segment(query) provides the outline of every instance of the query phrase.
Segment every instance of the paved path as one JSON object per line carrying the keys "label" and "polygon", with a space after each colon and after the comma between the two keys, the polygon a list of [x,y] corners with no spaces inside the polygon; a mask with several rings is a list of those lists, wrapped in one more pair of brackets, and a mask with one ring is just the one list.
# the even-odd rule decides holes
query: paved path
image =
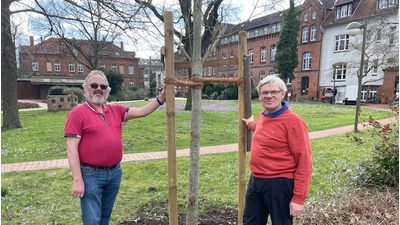
{"label": "paved path", "polygon": [[[59,159],[55,160],[41,161],[31,162],[27,162],[7,164],[1,164],[1,173],[5,173],[19,171],[28,171],[48,169],[61,168],[69,168],[68,159]],[[167,158],[167,151],[161,151],[159,152],[136,153],[132,154],[124,154],[122,162],[136,161],[140,161],[158,159],[162,159]],[[354,125],[351,125],[342,127],[319,131],[309,133],[310,140],[311,139],[326,137],[332,135],[341,134],[353,131]],[[223,145],[218,146],[200,147],[200,154],[215,154],[227,152],[231,152],[238,151],[238,144],[237,143],[233,144]],[[177,150],[176,153],[177,157],[182,157],[189,156],[190,149],[183,149],[181,150]],[[396,122],[396,118],[389,118],[387,119],[379,120],[382,124],[386,124]],[[383,105],[371,105],[370,108],[389,111],[387,107]],[[359,123],[358,130],[365,129],[364,123]]]}

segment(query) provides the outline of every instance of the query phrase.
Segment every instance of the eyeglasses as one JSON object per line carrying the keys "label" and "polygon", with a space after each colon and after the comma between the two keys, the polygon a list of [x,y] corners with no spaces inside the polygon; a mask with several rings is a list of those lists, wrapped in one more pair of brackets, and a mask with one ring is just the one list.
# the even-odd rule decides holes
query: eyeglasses
{"label": "eyeglasses", "polygon": [[264,91],[260,93],[260,96],[265,97],[269,95],[269,94],[274,97],[275,96],[282,91],[280,90],[276,90],[272,91]]}
{"label": "eyeglasses", "polygon": [[96,89],[100,86],[101,91],[102,90],[105,90],[109,87],[106,85],[102,84],[98,85],[100,84],[95,83],[91,83],[90,86],[92,89]]}

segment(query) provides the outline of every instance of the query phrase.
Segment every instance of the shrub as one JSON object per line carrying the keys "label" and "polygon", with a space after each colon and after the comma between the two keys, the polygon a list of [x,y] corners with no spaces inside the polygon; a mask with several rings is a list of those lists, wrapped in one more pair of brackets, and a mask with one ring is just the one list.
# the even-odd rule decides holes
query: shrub
{"label": "shrub", "polygon": [[47,94],[52,95],[63,95],[64,93],[64,87],[58,86],[52,86],[51,88],[50,86],[49,93]]}
{"label": "shrub", "polygon": [[[356,183],[363,186],[367,186],[376,185],[381,186],[383,185],[391,187],[398,187],[399,179],[399,126],[398,121],[395,123],[383,125],[376,121],[370,116],[368,125],[373,128],[369,131],[372,137],[374,147],[371,152],[371,157],[361,161],[358,172],[356,170]],[[363,139],[353,135],[351,139],[358,144],[363,144]],[[392,106],[392,111],[397,112],[397,120],[398,118],[398,105]]]}
{"label": "shrub", "polygon": [[68,94],[72,92],[78,97],[78,103],[81,103],[85,101],[84,93],[82,89],[83,88],[75,87],[67,87],[69,88],[65,88],[64,91],[65,94]]}
{"label": "shrub", "polygon": [[18,109],[25,109],[36,108],[40,108],[39,104],[35,103],[27,102],[18,102]]}

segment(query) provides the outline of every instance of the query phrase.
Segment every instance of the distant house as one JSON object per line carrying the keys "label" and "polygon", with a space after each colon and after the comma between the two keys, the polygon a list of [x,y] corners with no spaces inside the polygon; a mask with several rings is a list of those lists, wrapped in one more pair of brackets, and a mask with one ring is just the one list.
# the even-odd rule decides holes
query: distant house
{"label": "distant house", "polygon": [[362,81],[360,101],[365,103],[369,99],[380,98],[389,100],[398,93],[398,87],[399,39],[398,35],[399,31],[399,16],[398,12],[399,2],[398,0],[389,1],[385,0],[338,0],[322,25],[323,33],[321,56],[320,77],[320,89],[333,88],[338,91],[335,97],[335,102],[340,103],[346,99],[355,101],[357,99],[358,81],[358,76],[360,68],[363,30],[356,36],[349,36],[346,32],[347,25],[352,22],[359,22],[360,24],[367,25],[366,36],[365,51],[362,72],[363,76]]}
{"label": "distant house", "polygon": [[[30,46],[19,46],[19,57],[18,88],[18,99],[46,99],[50,86],[72,86],[81,87],[86,75],[93,69],[104,68],[108,70],[113,70],[123,75],[125,86],[133,85],[144,88],[143,74],[140,73],[139,66],[139,58],[135,57],[135,52],[128,51],[124,51],[122,41],[120,47],[110,42],[101,42],[93,43],[88,40],[78,40],[74,39],[63,41],[58,38],[50,38],[45,40],[41,40],[40,43],[34,44],[33,37],[30,37]],[[97,52],[97,57],[94,56],[95,52]]]}
{"label": "distant house", "polygon": [[[250,58],[250,71],[254,84],[258,84],[260,80],[269,75],[274,74],[275,57],[277,52],[276,46],[279,39],[279,35],[284,23],[284,16],[287,10],[273,13],[238,24],[224,24],[226,31],[215,48],[210,55],[209,60],[216,59],[225,59],[237,56],[239,36],[238,35],[240,31],[247,31],[247,54]],[[284,81],[291,86],[292,96],[299,96],[305,99],[315,100],[319,100],[320,96],[319,84],[320,66],[321,61],[320,57],[322,41],[322,35],[321,26],[334,5],[335,0],[306,0],[302,5],[295,7],[302,12],[298,18],[301,24],[298,36],[298,59],[299,63],[294,72],[296,79]],[[238,77],[238,70],[237,66],[221,66],[217,67],[203,68],[203,76],[208,77]],[[181,72],[177,72],[177,77],[181,76]]]}

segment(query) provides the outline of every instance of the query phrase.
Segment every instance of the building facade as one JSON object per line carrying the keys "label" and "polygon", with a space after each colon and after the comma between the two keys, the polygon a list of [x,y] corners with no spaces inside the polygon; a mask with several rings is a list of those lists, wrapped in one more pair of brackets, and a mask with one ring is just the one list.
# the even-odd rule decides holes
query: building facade
{"label": "building facade", "polygon": [[[93,46],[91,42],[86,40],[78,40],[72,39],[69,45],[58,38],[50,38],[35,44],[32,37],[30,37],[30,46],[19,46],[19,63],[20,61],[18,80],[18,98],[27,98],[46,99],[50,86],[75,86],[80,87],[88,73],[93,69],[97,69],[102,68],[115,71],[122,74],[125,87],[134,84],[144,88],[144,82],[138,66],[139,58],[135,57],[135,52],[124,51],[122,42],[120,47],[110,42],[99,42],[98,45]],[[97,52],[97,57],[93,57],[93,52]]]}
{"label": "building facade", "polygon": [[[385,69],[398,67],[399,58],[398,21],[398,0],[359,0],[351,1],[341,0],[336,2],[332,11],[331,11],[323,25],[323,46],[321,52],[320,81],[320,86],[322,90],[329,88],[336,90],[335,103],[342,103],[346,100],[355,102],[357,98],[358,82],[358,75],[360,70],[363,35],[363,29],[366,29],[365,45],[364,49],[365,51],[362,72],[361,94],[360,98],[361,102],[368,102],[374,99],[384,96],[392,96],[398,93],[398,68],[397,71],[397,81],[395,76],[389,75],[394,78],[385,77]],[[349,36],[346,31],[346,26],[352,22],[357,22],[364,26],[360,33],[355,36]],[[390,85],[383,81],[386,79],[396,82]]]}
{"label": "building facade", "polygon": [[[330,0],[321,1],[313,0],[306,0],[302,5],[295,7],[302,12],[298,18],[301,24],[298,36],[298,65],[294,71],[295,79],[286,81],[291,87],[291,92],[292,96],[300,97],[305,99],[314,100],[319,100],[320,96],[319,85],[320,64],[321,58],[322,35],[321,26],[332,8],[334,1]],[[279,39],[279,34],[284,23],[285,11],[273,13],[241,24],[236,25],[228,29],[228,34],[220,40],[217,50],[218,58],[223,59],[228,57],[232,57],[237,54],[238,32],[242,30],[247,32],[248,55],[250,58],[250,67],[253,83],[256,84],[267,75],[275,74],[274,68],[276,52],[276,46]],[[217,70],[217,76],[224,77],[236,77],[238,72],[235,66],[226,66]]]}

